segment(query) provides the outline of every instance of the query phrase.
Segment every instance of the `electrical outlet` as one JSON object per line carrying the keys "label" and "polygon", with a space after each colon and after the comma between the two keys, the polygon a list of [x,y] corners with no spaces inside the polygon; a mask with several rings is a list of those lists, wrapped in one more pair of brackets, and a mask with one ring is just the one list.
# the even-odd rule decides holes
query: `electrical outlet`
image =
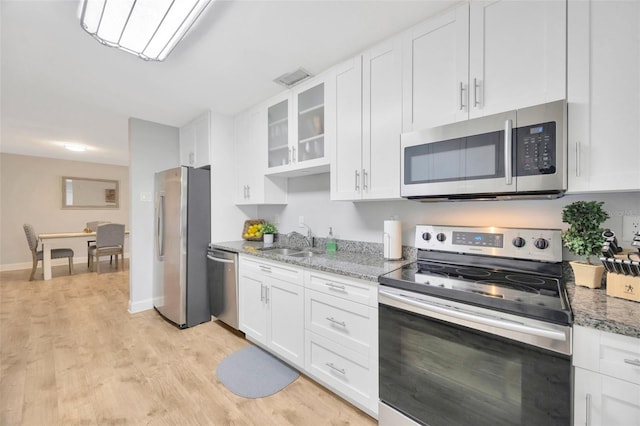
{"label": "electrical outlet", "polygon": [[622,241],[632,241],[633,237],[636,232],[640,232],[640,216],[623,216],[622,231]]}
{"label": "electrical outlet", "polygon": [[273,223],[275,224],[279,224],[280,222],[280,216],[281,215],[277,214],[274,216]]}
{"label": "electrical outlet", "polygon": [[304,216],[300,215],[299,218],[299,227],[304,227]]}

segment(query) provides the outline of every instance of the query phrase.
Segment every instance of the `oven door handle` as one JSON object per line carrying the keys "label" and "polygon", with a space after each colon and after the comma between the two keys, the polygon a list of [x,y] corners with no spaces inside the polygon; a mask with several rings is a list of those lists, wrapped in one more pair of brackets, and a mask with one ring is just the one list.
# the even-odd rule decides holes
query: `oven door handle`
{"label": "oven door handle", "polygon": [[453,309],[430,303],[425,301],[421,301],[388,292],[384,290],[380,289],[379,294],[383,296],[415,307],[419,309],[447,316],[481,325],[495,327],[521,333],[528,334],[560,341],[566,341],[566,337],[565,333],[526,325],[519,323],[504,320],[496,317],[480,316],[476,314],[458,309]]}

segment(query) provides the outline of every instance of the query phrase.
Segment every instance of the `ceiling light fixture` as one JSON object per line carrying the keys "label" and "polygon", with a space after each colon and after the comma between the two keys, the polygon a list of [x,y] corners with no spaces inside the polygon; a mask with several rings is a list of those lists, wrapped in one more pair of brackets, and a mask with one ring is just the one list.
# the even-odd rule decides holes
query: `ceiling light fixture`
{"label": "ceiling light fixture", "polygon": [[65,143],[64,145],[65,149],[76,152],[84,152],[87,150],[87,146],[85,145],[73,143]]}
{"label": "ceiling light fixture", "polygon": [[163,61],[181,40],[211,0],[82,0],[81,25],[84,30],[98,40],[102,44],[120,49],[146,60]]}

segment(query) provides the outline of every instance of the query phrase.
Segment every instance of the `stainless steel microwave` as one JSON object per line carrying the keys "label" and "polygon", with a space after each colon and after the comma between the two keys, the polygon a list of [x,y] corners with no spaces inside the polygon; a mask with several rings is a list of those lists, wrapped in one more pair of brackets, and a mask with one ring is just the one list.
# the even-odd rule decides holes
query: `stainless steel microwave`
{"label": "stainless steel microwave", "polygon": [[567,171],[566,102],[563,100],[414,132],[401,135],[401,172],[402,176],[401,193],[402,197],[424,201],[482,199],[541,198],[556,198],[562,196],[567,188]]}

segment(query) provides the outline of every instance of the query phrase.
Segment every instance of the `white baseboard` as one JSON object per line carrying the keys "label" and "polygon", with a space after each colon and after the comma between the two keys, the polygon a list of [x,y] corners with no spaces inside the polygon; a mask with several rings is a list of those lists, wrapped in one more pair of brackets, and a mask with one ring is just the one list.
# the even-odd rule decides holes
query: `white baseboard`
{"label": "white baseboard", "polygon": [[141,301],[133,302],[129,299],[129,305],[128,312],[132,314],[148,310],[153,309],[153,299],[148,299]]}
{"label": "white baseboard", "polygon": [[[24,262],[9,264],[0,265],[0,272],[5,271],[23,270],[28,269],[29,271],[32,267],[32,261]],[[68,261],[66,257],[61,259],[52,259],[52,266],[68,265]],[[87,256],[83,259],[78,257],[74,257],[74,265],[79,264],[82,259],[85,265],[87,261]],[[42,263],[40,260],[38,263],[38,269],[41,273],[42,269]]]}
{"label": "white baseboard", "polygon": [[[26,269],[30,270],[32,267],[32,261],[24,262],[9,264],[0,264],[0,272],[7,271],[23,270]],[[74,256],[74,266],[80,264],[87,265],[88,257],[86,256],[82,257]],[[52,266],[68,265],[68,261],[67,258],[63,258],[59,259],[52,259]],[[38,263],[38,269],[41,273],[42,269],[42,263],[40,260]],[[129,254],[125,253],[124,257],[129,259]]]}

